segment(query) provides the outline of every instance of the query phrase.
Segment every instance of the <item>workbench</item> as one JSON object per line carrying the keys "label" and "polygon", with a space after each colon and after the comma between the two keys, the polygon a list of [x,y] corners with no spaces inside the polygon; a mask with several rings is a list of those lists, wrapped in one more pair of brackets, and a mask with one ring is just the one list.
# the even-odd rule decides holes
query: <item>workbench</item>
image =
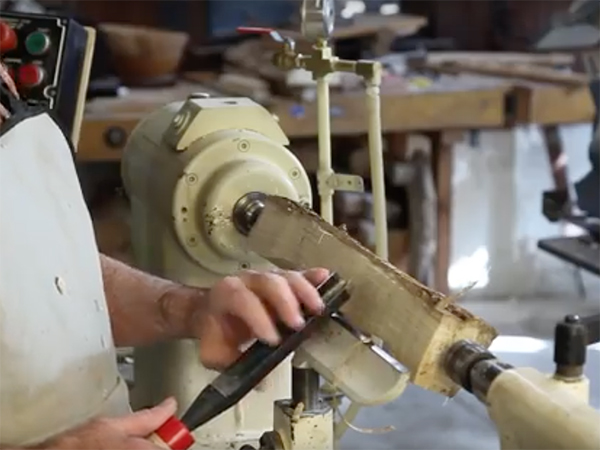
{"label": "workbench", "polygon": [[[453,146],[466,130],[509,128],[523,124],[537,124],[550,129],[559,124],[591,122],[595,108],[590,94],[586,87],[568,90],[556,87],[469,77],[458,77],[453,81],[436,84],[424,89],[410,92],[400,88],[382,86],[382,126],[388,145],[388,151],[394,157],[403,158],[407,135],[415,133],[427,135],[431,141],[433,171],[437,193],[437,252],[435,272],[435,287],[442,292],[448,292],[447,275],[450,262],[452,151]],[[98,99],[88,103],[82,127],[77,159],[82,162],[118,161],[128,135],[139,119],[164,104],[183,99],[195,92],[215,93],[199,84],[183,82],[176,86],[159,90],[133,89],[126,97],[110,99]],[[366,135],[367,120],[362,92],[331,93],[331,128],[333,137]],[[315,137],[317,128],[316,103],[301,104],[289,98],[274,98],[268,108],[275,115],[290,140]]]}

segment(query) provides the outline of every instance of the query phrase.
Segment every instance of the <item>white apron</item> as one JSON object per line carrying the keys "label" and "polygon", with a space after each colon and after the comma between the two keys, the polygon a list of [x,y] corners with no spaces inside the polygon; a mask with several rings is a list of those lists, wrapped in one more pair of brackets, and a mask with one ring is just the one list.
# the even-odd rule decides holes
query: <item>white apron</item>
{"label": "white apron", "polygon": [[127,388],[117,369],[115,353],[103,288],[99,258],[90,217],[81,192],[70,150],[61,131],[48,115],[44,114],[24,120],[0,137],[0,447],[33,445],[98,415],[121,415],[129,412]]}

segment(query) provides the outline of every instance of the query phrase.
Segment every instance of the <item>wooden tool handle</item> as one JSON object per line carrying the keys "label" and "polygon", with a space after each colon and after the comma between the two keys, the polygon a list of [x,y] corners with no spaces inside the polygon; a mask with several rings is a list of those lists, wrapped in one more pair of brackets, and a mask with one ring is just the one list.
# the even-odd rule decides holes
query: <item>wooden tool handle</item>
{"label": "wooden tool handle", "polygon": [[184,424],[175,417],[171,417],[158,430],[146,438],[151,442],[157,446],[165,450],[187,450],[194,444],[195,440],[192,434]]}

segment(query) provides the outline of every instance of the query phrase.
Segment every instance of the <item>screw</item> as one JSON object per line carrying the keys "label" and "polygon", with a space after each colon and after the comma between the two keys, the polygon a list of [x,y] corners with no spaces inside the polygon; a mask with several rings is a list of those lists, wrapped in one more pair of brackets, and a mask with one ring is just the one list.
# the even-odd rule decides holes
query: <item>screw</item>
{"label": "screw", "polygon": [[60,294],[64,294],[64,293],[66,289],[66,284],[64,280],[60,277],[56,276],[54,282],[55,280],[55,286]]}
{"label": "screw", "polygon": [[292,179],[297,179],[299,177],[300,173],[298,169],[295,168],[290,171],[290,175]]}
{"label": "screw", "polygon": [[191,185],[191,184],[195,184],[198,180],[197,176],[194,174],[188,174],[186,177],[186,182]]}
{"label": "screw", "polygon": [[248,141],[244,140],[243,140],[239,142],[238,146],[238,150],[242,152],[245,152],[249,150],[250,149],[250,145]]}
{"label": "screw", "polygon": [[189,237],[187,241],[189,246],[195,246],[197,242],[195,237]]}
{"label": "screw", "polygon": [[113,149],[117,149],[122,148],[125,144],[127,140],[127,134],[125,130],[120,127],[109,127],[104,133],[103,137],[106,144]]}

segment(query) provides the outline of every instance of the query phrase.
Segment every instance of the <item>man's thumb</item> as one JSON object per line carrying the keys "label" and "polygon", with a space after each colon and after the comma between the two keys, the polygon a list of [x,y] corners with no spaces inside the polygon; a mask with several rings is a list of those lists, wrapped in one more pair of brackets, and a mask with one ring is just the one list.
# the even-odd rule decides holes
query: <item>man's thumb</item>
{"label": "man's thumb", "polygon": [[153,433],[171,417],[176,413],[177,406],[176,401],[172,398],[168,398],[157,406],[150,408],[138,411],[128,416],[118,420],[117,425],[123,432],[131,436],[140,437],[146,437]]}

